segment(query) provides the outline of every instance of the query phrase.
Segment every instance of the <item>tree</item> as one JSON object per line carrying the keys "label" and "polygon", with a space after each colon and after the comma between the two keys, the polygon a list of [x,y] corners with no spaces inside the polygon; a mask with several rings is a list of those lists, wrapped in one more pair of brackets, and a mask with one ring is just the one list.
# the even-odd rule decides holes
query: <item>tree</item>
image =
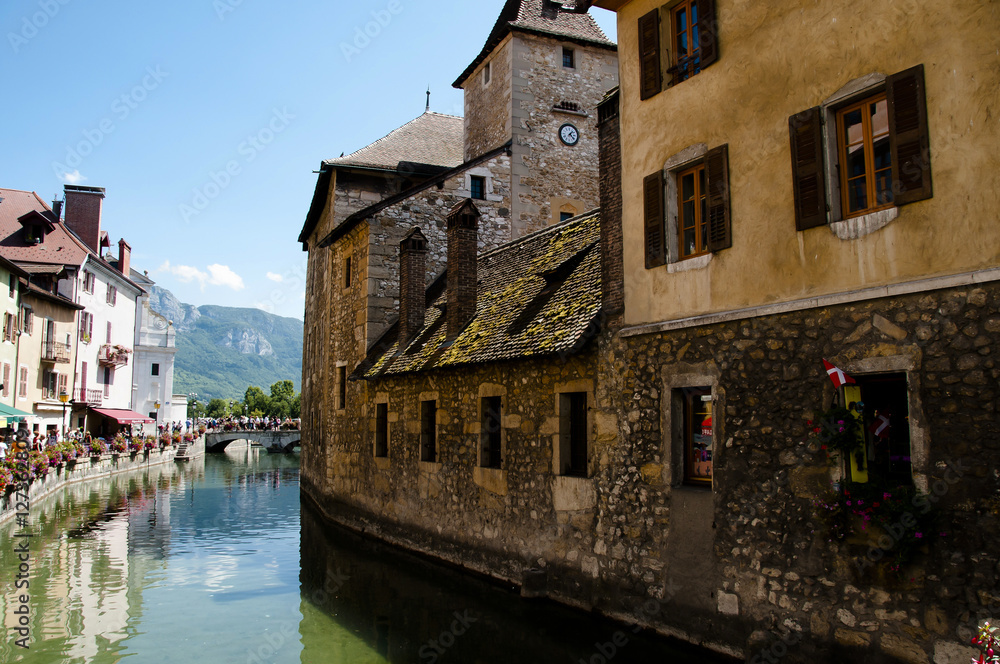
{"label": "tree", "polygon": [[190,399],[188,403],[187,416],[193,419],[204,417],[206,416],[206,409],[204,404],[196,399]]}
{"label": "tree", "polygon": [[290,403],[295,396],[294,383],[290,380],[285,380],[274,383],[271,387],[271,398],[274,400],[283,400]]}
{"label": "tree", "polygon": [[257,417],[262,416],[268,413],[270,409],[272,400],[266,395],[260,387],[252,386],[246,389],[243,403],[247,407],[247,411],[253,416]]}
{"label": "tree", "polygon": [[219,418],[227,417],[230,413],[230,405],[228,400],[217,398],[213,398],[209,403],[206,412],[206,417]]}

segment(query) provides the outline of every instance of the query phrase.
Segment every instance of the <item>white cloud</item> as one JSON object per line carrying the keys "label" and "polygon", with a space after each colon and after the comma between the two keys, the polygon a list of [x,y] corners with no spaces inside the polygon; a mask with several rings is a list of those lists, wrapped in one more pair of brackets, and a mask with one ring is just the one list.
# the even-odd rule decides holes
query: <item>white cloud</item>
{"label": "white cloud", "polygon": [[270,272],[266,272],[266,278],[277,283],[280,283],[284,281],[284,279],[282,275]]}
{"label": "white cloud", "polygon": [[194,267],[185,265],[171,265],[168,259],[159,267],[158,271],[172,274],[185,284],[194,281],[199,282],[202,291],[207,285],[225,286],[237,291],[244,289],[245,285],[242,278],[225,265],[214,264],[207,267],[208,273]]}
{"label": "white cloud", "polygon": [[214,264],[206,267],[211,275],[209,283],[216,285],[225,286],[237,291],[243,290],[245,286],[243,279],[226,265]]}
{"label": "white cloud", "polygon": [[67,172],[62,174],[61,179],[66,183],[71,185],[75,185],[87,180],[88,178],[82,175],[79,170],[75,170],[75,171],[71,173]]}

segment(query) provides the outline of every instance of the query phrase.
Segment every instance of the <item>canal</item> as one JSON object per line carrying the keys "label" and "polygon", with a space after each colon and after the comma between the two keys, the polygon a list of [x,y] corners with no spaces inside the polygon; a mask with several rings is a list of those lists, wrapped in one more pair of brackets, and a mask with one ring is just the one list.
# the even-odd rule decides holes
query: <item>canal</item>
{"label": "canal", "polygon": [[[307,663],[312,664],[424,663],[439,664],[653,662],[675,664],[724,662],[705,653],[635,633],[630,629],[547,602],[526,601],[500,587],[323,525],[311,510],[300,507],[297,457],[243,451],[208,456],[186,465],[172,464],[73,486],[30,507],[29,591],[15,589],[20,564],[15,535],[24,531],[12,522],[1,527],[0,573],[5,591],[2,597],[6,634],[0,648],[0,662],[52,663],[171,662],[227,664]],[[20,610],[29,608],[30,649],[17,647]]]}

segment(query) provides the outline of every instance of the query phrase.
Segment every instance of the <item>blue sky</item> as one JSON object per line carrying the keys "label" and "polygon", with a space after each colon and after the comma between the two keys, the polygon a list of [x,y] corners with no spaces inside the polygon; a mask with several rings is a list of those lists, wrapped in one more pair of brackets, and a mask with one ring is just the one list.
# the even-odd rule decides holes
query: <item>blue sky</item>
{"label": "blue sky", "polygon": [[[431,109],[462,116],[462,94],[450,85],[477,55],[503,5],[503,0],[352,0],[348,1],[178,0],[168,3],[113,0],[6,0],[0,7],[0,73],[4,102],[0,111],[0,187],[32,190],[50,202],[66,183],[106,187],[103,223],[114,246],[122,236],[133,246],[132,263],[185,302],[262,308],[284,316],[302,318],[306,256],[296,241],[310,202],[320,161],[361,148],[424,112],[426,86],[432,87]],[[614,40],[614,14],[596,9],[591,12]]]}

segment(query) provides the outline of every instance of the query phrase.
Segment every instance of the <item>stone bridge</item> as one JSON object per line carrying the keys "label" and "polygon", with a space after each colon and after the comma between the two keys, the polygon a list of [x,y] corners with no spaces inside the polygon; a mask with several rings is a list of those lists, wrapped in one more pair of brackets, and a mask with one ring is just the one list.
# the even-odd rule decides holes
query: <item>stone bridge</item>
{"label": "stone bridge", "polygon": [[211,453],[223,453],[228,445],[236,441],[249,441],[265,448],[272,453],[291,453],[294,447],[300,444],[301,434],[299,430],[266,431],[235,431],[211,432],[205,434],[205,451]]}

